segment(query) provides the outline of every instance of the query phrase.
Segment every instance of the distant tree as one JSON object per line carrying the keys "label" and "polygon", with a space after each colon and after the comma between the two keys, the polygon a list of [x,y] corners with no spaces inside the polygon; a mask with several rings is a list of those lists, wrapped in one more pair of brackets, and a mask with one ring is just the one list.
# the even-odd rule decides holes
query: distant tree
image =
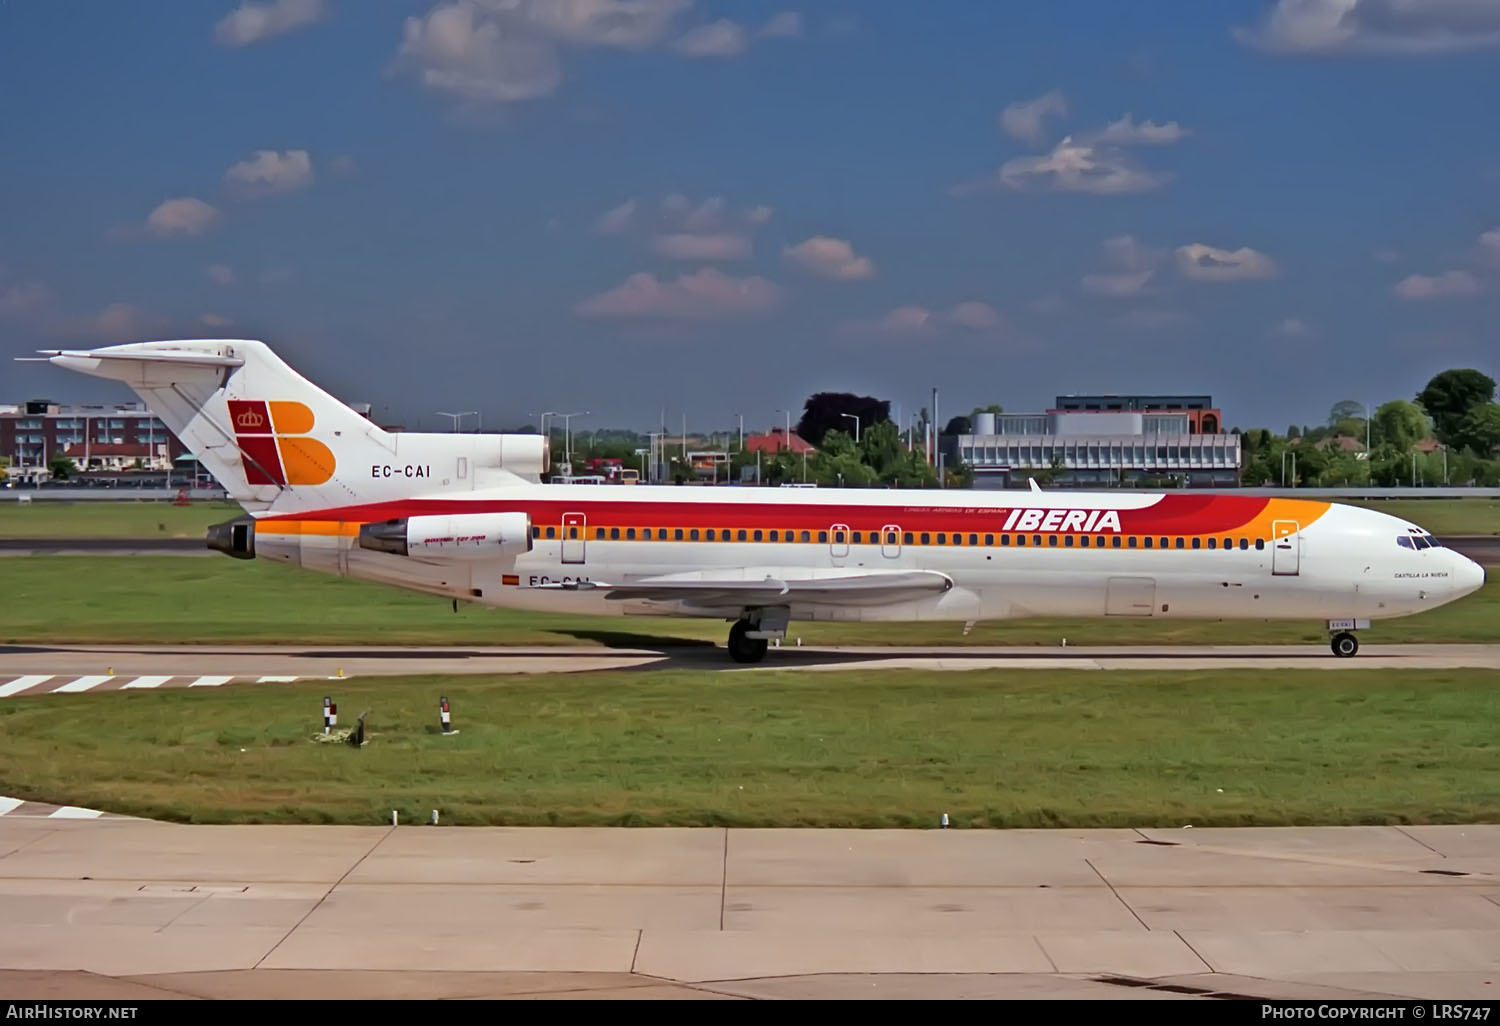
{"label": "distant tree", "polygon": [[1500,404],[1491,402],[1473,406],[1454,430],[1453,443],[1456,448],[1472,450],[1479,457],[1489,457],[1500,444]]}
{"label": "distant tree", "polygon": [[1371,420],[1373,443],[1377,446],[1388,446],[1399,452],[1406,452],[1417,442],[1426,436],[1430,426],[1427,415],[1414,403],[1404,400],[1394,400],[1381,405],[1375,412]]}
{"label": "distant tree", "polygon": [[951,418],[944,430],[942,434],[949,435],[961,435],[971,433],[971,423],[969,418],[961,415]]}
{"label": "distant tree", "polygon": [[49,462],[49,469],[55,479],[66,480],[70,478],[72,474],[78,472],[78,467],[70,457],[61,454],[52,456]]}
{"label": "distant tree", "polygon": [[1354,400],[1343,400],[1334,404],[1330,412],[1328,422],[1329,426],[1336,426],[1342,421],[1350,419],[1362,419],[1366,411],[1364,404]]}
{"label": "distant tree", "polygon": [[1493,401],[1496,385],[1493,379],[1475,369],[1450,369],[1433,377],[1415,399],[1432,419],[1437,439],[1452,447],[1455,435],[1467,414],[1475,407]]}
{"label": "distant tree", "polygon": [[824,436],[830,431],[841,431],[853,436],[855,424],[843,414],[859,417],[860,432],[877,423],[889,421],[890,403],[870,396],[857,396],[851,393],[819,393],[809,397],[804,406],[804,413],[796,427],[797,434],[814,447],[821,446]]}
{"label": "distant tree", "polygon": [[1288,440],[1293,439],[1300,438],[1302,433],[1297,425],[1294,424],[1289,427],[1286,436]]}

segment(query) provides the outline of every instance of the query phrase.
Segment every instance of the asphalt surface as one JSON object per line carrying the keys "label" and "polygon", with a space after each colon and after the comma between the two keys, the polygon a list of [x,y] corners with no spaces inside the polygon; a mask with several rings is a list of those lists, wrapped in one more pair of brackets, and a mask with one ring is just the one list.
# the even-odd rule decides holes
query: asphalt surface
{"label": "asphalt surface", "polygon": [[226,646],[0,646],[0,698],[145,689],[273,685],[305,681],[407,675],[496,675],[656,669],[751,673],[782,670],[809,671],[905,669],[951,671],[1285,669],[1500,669],[1500,644],[1365,645],[1354,658],[1337,658],[1323,645],[1245,646],[1188,646],[903,648],[893,647],[772,647],[763,663],[748,666],[732,662],[723,647],[706,645],[656,649],[607,649],[586,646],[522,647],[454,646],[450,647]]}
{"label": "asphalt surface", "polygon": [[1196,830],[1178,822],[1144,830],[849,830],[457,828],[431,824],[180,826],[15,802],[0,828],[0,999],[304,998],[589,997],[598,999],[991,998],[1392,1000],[1411,999],[1493,1001],[1500,982],[1500,825]]}

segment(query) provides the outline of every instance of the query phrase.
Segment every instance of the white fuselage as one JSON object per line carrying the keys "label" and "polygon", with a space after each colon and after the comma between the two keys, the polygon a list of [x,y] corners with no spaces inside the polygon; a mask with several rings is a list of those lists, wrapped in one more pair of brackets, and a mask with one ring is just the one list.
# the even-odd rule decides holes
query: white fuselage
{"label": "white fuselage", "polygon": [[[809,621],[976,621],[1008,618],[1125,616],[1198,619],[1375,620],[1416,614],[1471,593],[1484,583],[1484,570],[1454,550],[1398,540],[1431,537],[1414,525],[1376,511],[1322,502],[1189,493],[988,492],[525,485],[455,496],[451,494],[260,520],[256,530],[257,554],[307,567],[489,605],[577,614],[725,617],[724,609],[692,600],[614,600],[604,590],[558,589],[559,582],[616,582],[671,574],[740,575],[745,579],[901,570],[937,571],[952,579],[951,589],[898,601],[790,602],[791,619]],[[524,510],[532,519],[530,550],[494,559],[442,558],[431,562],[363,549],[356,542],[358,521],[432,513],[465,513]]]}

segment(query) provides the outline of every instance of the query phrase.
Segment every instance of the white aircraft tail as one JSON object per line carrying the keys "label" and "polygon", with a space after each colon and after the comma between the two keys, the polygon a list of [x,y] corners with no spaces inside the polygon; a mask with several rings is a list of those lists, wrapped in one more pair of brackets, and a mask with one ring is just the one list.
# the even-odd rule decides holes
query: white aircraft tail
{"label": "white aircraft tail", "polygon": [[146,403],[236,501],[249,511],[279,513],[350,507],[397,499],[535,480],[546,469],[549,455],[543,436],[390,433],[298,374],[259,340],[180,340],[133,343],[83,351],[46,351],[51,363],[74,371],[124,382]]}

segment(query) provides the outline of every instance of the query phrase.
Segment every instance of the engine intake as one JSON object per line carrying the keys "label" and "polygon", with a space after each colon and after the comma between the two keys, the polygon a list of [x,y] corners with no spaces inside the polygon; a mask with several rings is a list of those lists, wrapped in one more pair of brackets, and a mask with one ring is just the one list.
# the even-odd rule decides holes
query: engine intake
{"label": "engine intake", "polygon": [[532,535],[529,517],[523,513],[489,513],[483,514],[435,515],[395,519],[361,525],[358,538],[358,547],[416,559],[435,561],[492,559],[526,552],[532,549]]}

